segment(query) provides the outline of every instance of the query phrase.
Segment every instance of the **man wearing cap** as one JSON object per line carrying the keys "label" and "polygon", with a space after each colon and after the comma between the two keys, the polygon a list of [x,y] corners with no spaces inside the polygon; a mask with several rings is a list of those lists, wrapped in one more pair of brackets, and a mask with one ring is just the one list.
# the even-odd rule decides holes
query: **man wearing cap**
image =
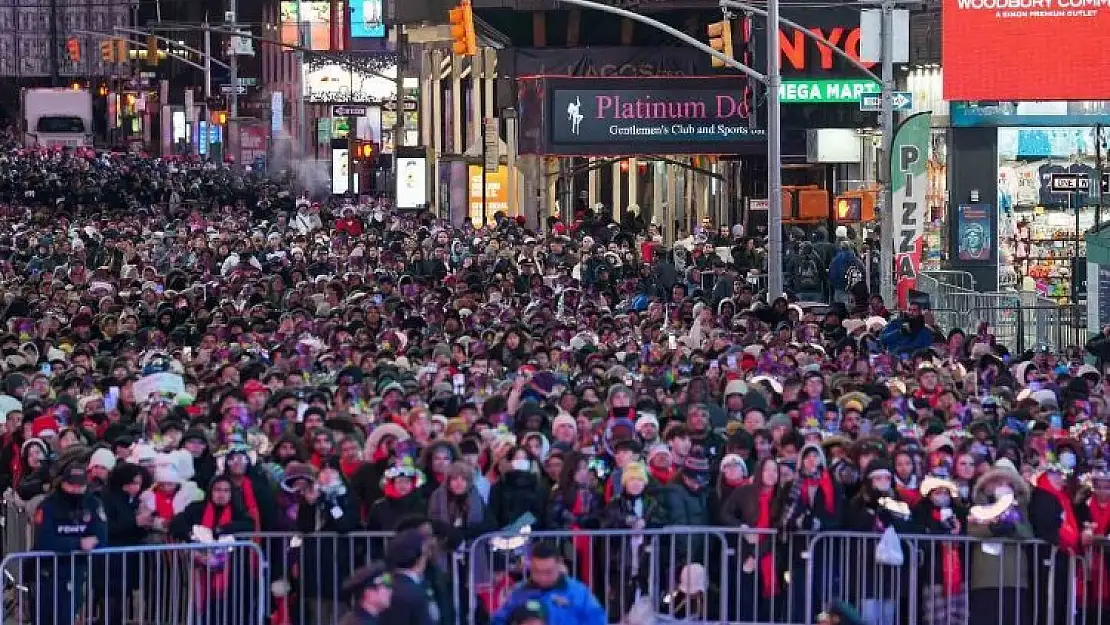
{"label": "man wearing cap", "polygon": [[392,598],[393,576],[385,567],[375,565],[364,567],[353,573],[346,586],[352,598],[353,608],[339,621],[340,625],[377,625],[382,622],[380,618],[383,612],[389,607]]}
{"label": "man wearing cap", "polygon": [[[42,501],[34,516],[34,550],[65,554],[81,551],[87,552],[107,543],[106,513],[96,497],[87,492],[88,476],[86,467],[74,462],[61,467],[57,477],[56,489]],[[46,560],[39,571],[40,579],[37,587],[38,611],[34,622],[67,625],[73,623],[76,611],[81,606],[89,562],[83,558],[62,558],[55,561]]]}

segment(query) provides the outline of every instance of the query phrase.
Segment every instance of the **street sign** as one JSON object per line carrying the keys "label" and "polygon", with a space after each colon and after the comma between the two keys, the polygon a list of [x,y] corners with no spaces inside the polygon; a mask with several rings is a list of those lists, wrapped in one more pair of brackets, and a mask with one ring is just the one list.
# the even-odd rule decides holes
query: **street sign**
{"label": "street sign", "polygon": [[1050,191],[1060,193],[1069,192],[1080,193],[1089,191],[1090,187],[1090,178],[1087,174],[1077,173],[1052,173],[1050,176]]}
{"label": "street sign", "polygon": [[892,92],[892,110],[908,110],[912,109],[913,103],[913,94],[910,92]]}
{"label": "street sign", "polygon": [[221,84],[220,87],[220,92],[223,94],[231,94],[234,92],[239,95],[243,95],[247,93],[247,87],[242,85],[238,85],[237,88],[232,85],[228,84]]}
{"label": "street sign", "polygon": [[808,104],[855,103],[859,101],[861,95],[867,93],[877,93],[881,90],[879,83],[869,79],[846,78],[842,79],[821,80],[811,79],[783,80],[779,90],[781,102],[785,104]]}
{"label": "street sign", "polygon": [[367,107],[358,105],[334,105],[332,108],[332,117],[362,117],[367,115]]}
{"label": "street sign", "polygon": [[485,171],[488,173],[496,173],[499,168],[500,159],[499,142],[498,121],[493,118],[485,118],[483,124],[483,150]]}
{"label": "street sign", "polygon": [[[882,96],[878,93],[864,93],[859,96],[860,110],[867,112],[881,111],[882,107]],[[892,110],[908,110],[912,109],[913,99],[911,92],[892,92],[891,99]]]}
{"label": "street sign", "polygon": [[187,88],[184,92],[184,105],[186,122],[191,124],[194,120],[194,95],[193,90]]}
{"label": "street sign", "polygon": [[866,93],[860,95],[859,101],[860,105],[860,110],[865,112],[880,111],[882,107],[882,103],[881,94],[875,93]]}

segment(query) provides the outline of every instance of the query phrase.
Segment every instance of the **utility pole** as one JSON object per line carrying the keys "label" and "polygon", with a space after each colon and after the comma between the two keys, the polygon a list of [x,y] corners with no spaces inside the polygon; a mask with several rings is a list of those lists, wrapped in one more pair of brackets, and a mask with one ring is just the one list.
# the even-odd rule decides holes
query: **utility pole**
{"label": "utility pole", "polygon": [[[200,138],[204,146],[204,153],[206,156],[210,155],[211,146],[209,140],[211,133],[208,126],[211,122],[211,113],[209,103],[212,97],[211,60],[212,62],[211,37],[211,31],[208,27],[207,16],[206,17],[204,35],[204,110],[205,130]],[[199,122],[195,127],[200,128]]]}
{"label": "utility pole", "polygon": [[403,25],[397,25],[396,36],[397,72],[395,80],[395,92],[396,114],[393,132],[394,152],[394,171],[395,175],[399,174],[397,167],[397,158],[398,148],[404,145],[405,123],[404,70],[406,62],[406,38]]}
{"label": "utility pole", "polygon": [[882,195],[882,207],[880,211],[880,292],[884,301],[889,305],[894,302],[895,290],[893,279],[895,238],[894,234],[892,181],[890,176],[894,127],[893,96],[894,88],[893,53],[894,44],[893,17],[896,0],[881,0],[881,101],[882,157],[879,163],[879,179],[883,186]]}
{"label": "utility pole", "polygon": [[[235,164],[239,164],[238,145],[239,141],[238,132],[238,78],[237,45],[239,41],[237,33],[230,38],[230,49],[229,68],[231,88],[227,126],[227,132],[224,141],[225,150],[229,150],[234,160]],[[238,32],[237,17],[237,0],[229,0],[229,10],[225,18],[230,18],[229,27],[236,33]]]}
{"label": "utility pole", "polygon": [[784,251],[782,229],[783,210],[782,203],[781,154],[781,115],[779,87],[781,83],[779,37],[779,0],[768,0],[766,32],[767,36],[767,90],[768,122],[767,126],[768,146],[767,157],[768,179],[768,278],[767,300],[768,304],[784,293],[783,259]]}
{"label": "utility pole", "polygon": [[1103,127],[1102,124],[1095,124],[1095,147],[1096,169],[1096,179],[1092,184],[1092,189],[1097,189],[1098,195],[1098,201],[1095,208],[1095,223],[1092,232],[1097,232],[1101,227],[1102,210],[1104,195],[1102,191],[1102,182],[1104,174],[1104,168],[1102,152],[1103,146],[1102,131]]}

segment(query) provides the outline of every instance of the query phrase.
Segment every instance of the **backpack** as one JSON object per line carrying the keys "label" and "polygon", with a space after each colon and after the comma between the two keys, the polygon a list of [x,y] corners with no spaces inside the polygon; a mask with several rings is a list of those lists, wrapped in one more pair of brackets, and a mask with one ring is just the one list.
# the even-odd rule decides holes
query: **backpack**
{"label": "backpack", "polygon": [[799,262],[796,271],[798,289],[807,291],[818,290],[822,288],[822,273],[821,264],[816,254],[810,253],[804,256]]}

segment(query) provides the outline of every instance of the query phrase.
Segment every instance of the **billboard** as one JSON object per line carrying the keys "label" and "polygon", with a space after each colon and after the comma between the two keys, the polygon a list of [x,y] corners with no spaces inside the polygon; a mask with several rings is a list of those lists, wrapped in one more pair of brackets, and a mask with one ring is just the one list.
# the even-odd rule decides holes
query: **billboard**
{"label": "billboard", "polygon": [[[332,4],[327,1],[314,1],[284,0],[279,4],[280,20],[280,38],[283,43],[291,45],[301,45],[312,50],[327,51],[332,49]],[[298,31],[303,28],[304,38],[302,43]]]}
{"label": "billboard", "polygon": [[405,156],[396,158],[397,171],[396,178],[396,207],[400,209],[416,209],[425,207],[427,203],[426,184],[426,158]]}
{"label": "billboard", "polygon": [[383,0],[350,0],[350,34],[353,39],[382,38],[386,36],[386,30],[383,17]]}
{"label": "billboard", "polygon": [[[1110,5],[1084,0],[944,0],[942,12],[943,25],[942,48],[944,95],[945,100],[1110,100],[1110,82],[1096,78],[1110,75],[1110,46],[1106,45],[1106,35],[1110,30]],[[1068,71],[1067,67],[1077,63],[1082,71]]]}
{"label": "billboard", "polygon": [[497,171],[485,174],[485,208],[483,212],[483,196],[482,192],[483,178],[483,167],[479,165],[468,165],[468,195],[469,217],[475,228],[483,227],[485,221],[492,220],[494,214],[500,211],[508,215],[509,207],[509,201],[508,166],[500,165]]}
{"label": "billboard", "polygon": [[661,153],[714,154],[757,153],[765,149],[766,132],[755,125],[745,79],[732,77],[661,78],[618,79],[550,78],[547,87],[547,134],[549,154],[657,154]]}

